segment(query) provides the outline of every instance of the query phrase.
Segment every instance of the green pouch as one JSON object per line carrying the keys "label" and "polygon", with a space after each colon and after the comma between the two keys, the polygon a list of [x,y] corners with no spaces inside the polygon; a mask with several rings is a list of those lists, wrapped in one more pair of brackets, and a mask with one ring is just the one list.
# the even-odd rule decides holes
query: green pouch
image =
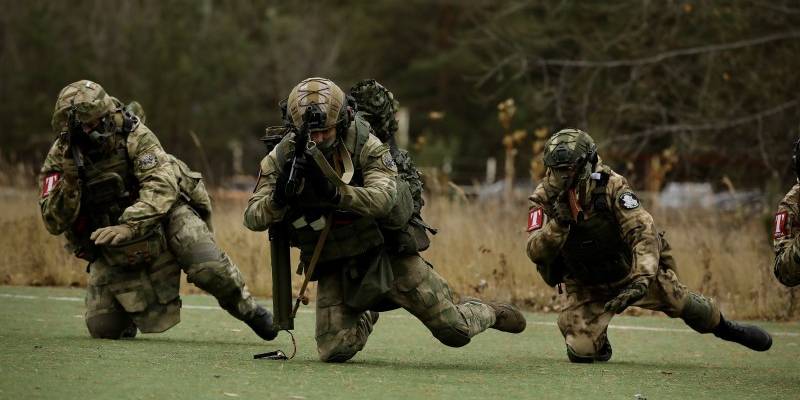
{"label": "green pouch", "polygon": [[108,287],[116,299],[125,310],[130,313],[137,313],[145,311],[153,299],[152,289],[141,279],[111,284]]}
{"label": "green pouch", "polygon": [[150,269],[149,276],[153,290],[160,304],[168,304],[179,298],[180,278],[180,268],[169,253],[163,253]]}
{"label": "green pouch", "polygon": [[158,225],[142,236],[119,244],[115,246],[102,246],[101,253],[108,265],[135,268],[141,268],[153,263],[166,250],[166,243],[162,225]]}
{"label": "green pouch", "polygon": [[[384,238],[376,222],[369,218],[359,218],[353,222],[346,225],[334,226],[329,233],[321,253],[319,261],[321,263],[339,259],[358,256],[384,243]],[[320,233],[307,228],[295,231],[296,240],[301,250],[301,260],[307,264],[310,260]]]}

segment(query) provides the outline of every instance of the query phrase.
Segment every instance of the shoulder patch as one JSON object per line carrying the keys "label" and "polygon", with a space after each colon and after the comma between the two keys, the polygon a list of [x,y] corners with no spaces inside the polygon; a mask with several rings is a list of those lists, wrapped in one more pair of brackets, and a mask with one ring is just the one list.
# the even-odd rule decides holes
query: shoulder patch
{"label": "shoulder patch", "polygon": [[638,199],[633,192],[627,191],[619,195],[619,202],[621,207],[628,210],[638,208],[640,204]]}
{"label": "shoulder patch", "polygon": [[385,166],[389,169],[395,171],[397,168],[395,161],[390,152],[386,151],[382,157],[382,161]]}
{"label": "shoulder patch", "polygon": [[774,230],[773,234],[775,239],[780,239],[788,235],[787,223],[788,221],[788,211],[782,211],[775,214],[774,224],[775,222]]}
{"label": "shoulder patch", "polygon": [[540,206],[539,208],[531,208],[528,217],[528,221],[527,232],[531,232],[535,230],[540,229],[543,225],[544,213],[543,215],[543,210]]}
{"label": "shoulder patch", "polygon": [[154,153],[146,153],[138,158],[137,162],[139,170],[148,170],[158,165],[159,162],[158,159]]}
{"label": "shoulder patch", "polygon": [[53,172],[46,175],[43,180],[41,197],[43,198],[47,197],[54,188],[60,179],[62,173]]}

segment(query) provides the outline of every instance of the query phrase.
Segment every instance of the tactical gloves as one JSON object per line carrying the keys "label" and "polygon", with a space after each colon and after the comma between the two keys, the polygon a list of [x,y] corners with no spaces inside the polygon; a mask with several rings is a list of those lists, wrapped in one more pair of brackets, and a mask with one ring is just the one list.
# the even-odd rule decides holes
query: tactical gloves
{"label": "tactical gloves", "polygon": [[554,217],[558,224],[562,226],[567,227],[575,224],[575,220],[573,219],[571,210],[567,201],[566,196],[560,196],[559,200],[555,202],[554,206],[554,210],[555,214]]}
{"label": "tactical gloves", "polygon": [[606,303],[604,309],[605,312],[613,312],[617,314],[621,313],[629,306],[637,302],[647,294],[648,286],[647,281],[643,280],[639,280],[632,283],[621,291],[617,296]]}
{"label": "tactical gloves", "polygon": [[[303,192],[308,193],[309,189],[314,197],[337,205],[341,197],[337,187],[324,175],[310,154],[297,160],[294,165],[296,176],[300,179],[304,179]],[[293,199],[287,198],[286,187],[292,166],[292,162],[290,159],[284,166],[276,181],[276,185],[272,195],[272,200],[275,206],[282,207],[292,202]]]}
{"label": "tactical gloves", "polygon": [[97,229],[90,236],[90,240],[94,241],[96,245],[109,245],[114,246],[133,238],[133,231],[129,226],[125,224],[110,226]]}

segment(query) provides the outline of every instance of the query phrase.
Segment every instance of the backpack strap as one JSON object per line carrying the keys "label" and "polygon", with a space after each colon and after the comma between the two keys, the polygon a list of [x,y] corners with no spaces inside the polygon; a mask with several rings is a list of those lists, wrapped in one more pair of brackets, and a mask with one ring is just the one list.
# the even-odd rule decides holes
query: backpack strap
{"label": "backpack strap", "polygon": [[597,183],[595,187],[591,193],[593,208],[598,211],[605,212],[609,211],[610,209],[608,201],[606,194],[606,189],[610,176],[607,172],[603,171],[598,173],[600,175],[598,180],[596,179]]}

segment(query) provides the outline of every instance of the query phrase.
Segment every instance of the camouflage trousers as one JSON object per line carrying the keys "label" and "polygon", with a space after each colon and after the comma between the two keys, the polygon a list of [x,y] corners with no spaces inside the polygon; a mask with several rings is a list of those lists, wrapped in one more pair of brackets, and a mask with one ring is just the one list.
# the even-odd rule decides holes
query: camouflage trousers
{"label": "camouflage trousers", "polygon": [[[392,269],[395,279],[388,295],[388,300],[405,309],[422,322],[441,343],[453,347],[460,347],[469,343],[471,337],[491,327],[495,322],[495,314],[491,306],[475,301],[455,305],[453,295],[445,280],[439,275],[418,255],[411,256],[396,256],[391,259]],[[343,287],[340,273],[321,276],[318,282],[316,312],[316,341],[320,359],[327,362],[342,362],[351,358],[364,347],[373,328],[374,321],[369,311],[354,309],[344,304]]]}
{"label": "camouflage trousers", "polygon": [[790,287],[800,284],[800,235],[797,235],[792,241],[790,245],[786,247],[776,255],[774,269],[774,273],[777,279],[783,284]]}
{"label": "camouflage trousers", "polygon": [[116,338],[133,324],[143,333],[162,332],[179,323],[181,302],[179,296],[180,274],[182,269],[187,275],[188,281],[214,296],[222,308],[239,320],[250,320],[256,312],[256,304],[249,292],[240,271],[224,251],[217,246],[209,228],[188,205],[179,205],[170,212],[167,218],[165,232],[167,248],[149,265],[138,268],[108,264],[102,257],[91,264],[86,300],[86,323],[93,337]]}
{"label": "camouflage trousers", "polygon": [[[580,357],[597,357],[608,346],[607,329],[609,324],[615,313],[603,311],[605,303],[615,297],[622,285],[606,288],[595,286],[589,288],[569,284],[565,285],[568,295],[568,306],[559,314],[558,325],[570,352]],[[661,268],[650,284],[648,293],[640,300],[632,305],[646,309],[663,312],[670,317],[683,319],[688,326],[700,333],[710,333],[720,322],[720,312],[714,301],[699,294],[690,291],[679,281],[673,269]]]}

